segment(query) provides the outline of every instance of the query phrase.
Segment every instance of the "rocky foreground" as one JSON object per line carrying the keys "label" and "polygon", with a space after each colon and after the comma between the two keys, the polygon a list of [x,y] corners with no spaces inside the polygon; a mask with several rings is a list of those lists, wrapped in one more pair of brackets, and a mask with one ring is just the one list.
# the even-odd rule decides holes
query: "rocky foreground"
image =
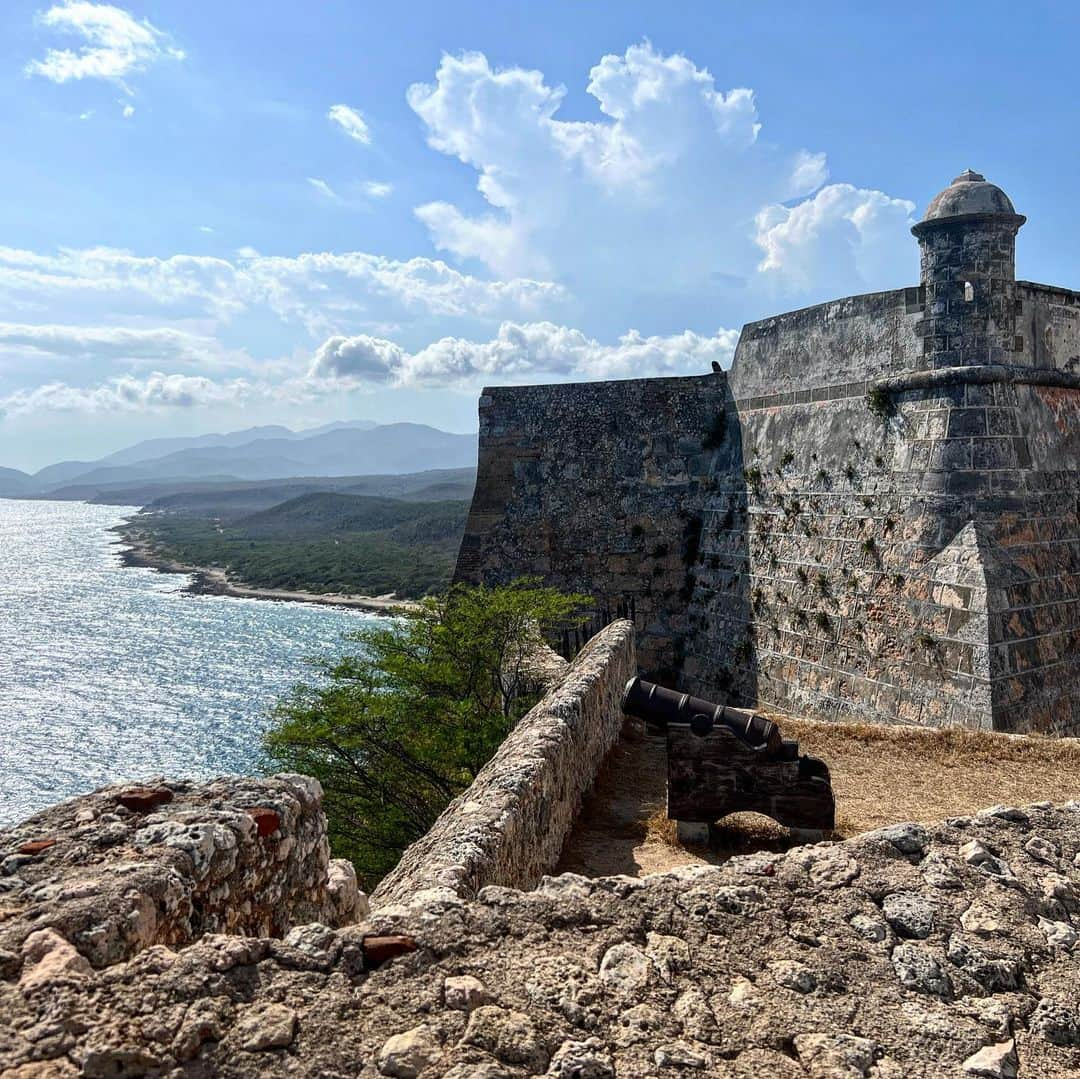
{"label": "rocky foreground", "polygon": [[[295,777],[246,784],[207,799],[174,785],[174,804],[124,807],[114,789],[61,807],[0,836],[0,1073],[6,1077],[113,1076],[446,1076],[481,1079],[542,1074],[583,1078],[688,1074],[779,1077],[1077,1076],[1080,1072],[1080,803],[993,809],[931,827],[903,824],[840,843],[741,857],[721,867],[693,867],[641,879],[553,877],[532,892],[486,887],[476,900],[379,908],[363,922],[334,930],[319,922],[286,929],[284,915],[322,908],[327,918],[356,916],[347,879],[325,889],[312,876],[326,854],[307,828],[314,792]],[[292,867],[269,905],[257,899],[269,863]],[[227,916],[229,881],[238,882],[237,914]],[[230,923],[235,932],[284,932],[283,938],[223,935]]]}

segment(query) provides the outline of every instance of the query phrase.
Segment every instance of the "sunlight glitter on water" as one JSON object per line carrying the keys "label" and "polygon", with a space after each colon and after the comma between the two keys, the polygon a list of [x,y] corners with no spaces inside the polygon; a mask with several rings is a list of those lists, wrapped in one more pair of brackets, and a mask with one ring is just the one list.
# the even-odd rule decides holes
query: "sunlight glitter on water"
{"label": "sunlight glitter on water", "polygon": [[136,510],[79,503],[0,500],[0,825],[12,823],[56,801],[114,781],[259,772],[261,765],[260,738],[273,702],[299,680],[312,677],[305,658],[344,651],[342,636],[375,619],[361,612],[304,604],[190,595],[184,591],[188,577],[122,567],[111,528]]}

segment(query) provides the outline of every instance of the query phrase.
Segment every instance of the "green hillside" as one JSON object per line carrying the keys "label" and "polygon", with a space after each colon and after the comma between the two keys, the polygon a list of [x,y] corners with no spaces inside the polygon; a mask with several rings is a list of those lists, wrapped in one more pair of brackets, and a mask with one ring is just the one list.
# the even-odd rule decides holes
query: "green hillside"
{"label": "green hillside", "polygon": [[205,516],[188,512],[153,511],[136,516],[125,531],[148,543],[156,556],[191,566],[226,569],[231,579],[260,588],[380,595],[390,592],[413,599],[445,588],[450,580],[469,505],[465,500],[418,501],[320,491],[302,494],[272,507],[237,518]]}

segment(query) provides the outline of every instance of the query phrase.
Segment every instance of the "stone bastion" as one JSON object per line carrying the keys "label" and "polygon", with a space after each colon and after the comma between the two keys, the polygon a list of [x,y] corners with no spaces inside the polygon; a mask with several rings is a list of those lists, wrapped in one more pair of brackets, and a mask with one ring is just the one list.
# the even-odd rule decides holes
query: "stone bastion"
{"label": "stone bastion", "polygon": [[1080,803],[1003,806],[936,824],[901,824],[849,840],[733,858],[722,866],[694,866],[643,878],[548,876],[582,799],[620,728],[619,691],[636,664],[632,626],[624,620],[607,627],[570,663],[478,777],[369,899],[359,894],[350,867],[330,859],[318,783],[296,775],[110,788],[58,805],[0,834],[0,1073],[4,1078],[277,1076],[499,1079],[537,1075],[582,1079],[689,1074],[731,1077],[1061,1077],[1080,1074],[1080,952]]}
{"label": "stone bastion", "polygon": [[1077,735],[1080,725],[1080,292],[1015,279],[1015,239],[1024,219],[1000,189],[967,171],[944,190],[915,229],[923,265],[919,286],[845,298],[745,325],[730,371],[683,378],[649,378],[570,385],[488,388],[480,398],[478,481],[455,576],[461,581],[499,583],[527,574],[595,597],[598,611],[632,611],[645,675],[707,697],[806,717]]}

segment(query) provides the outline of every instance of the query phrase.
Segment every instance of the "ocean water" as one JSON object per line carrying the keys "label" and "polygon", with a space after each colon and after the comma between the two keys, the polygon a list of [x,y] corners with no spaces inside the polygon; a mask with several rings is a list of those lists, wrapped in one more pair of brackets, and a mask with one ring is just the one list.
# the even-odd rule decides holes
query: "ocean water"
{"label": "ocean water", "polygon": [[55,802],[114,781],[135,781],[163,774],[180,778],[258,772],[263,764],[259,741],[272,703],[299,680],[313,678],[305,657],[344,651],[343,635],[373,620],[365,613],[315,605],[193,595],[183,591],[189,577],[121,566],[112,527],[136,510],[75,503],[0,500],[0,825],[10,824]]}

